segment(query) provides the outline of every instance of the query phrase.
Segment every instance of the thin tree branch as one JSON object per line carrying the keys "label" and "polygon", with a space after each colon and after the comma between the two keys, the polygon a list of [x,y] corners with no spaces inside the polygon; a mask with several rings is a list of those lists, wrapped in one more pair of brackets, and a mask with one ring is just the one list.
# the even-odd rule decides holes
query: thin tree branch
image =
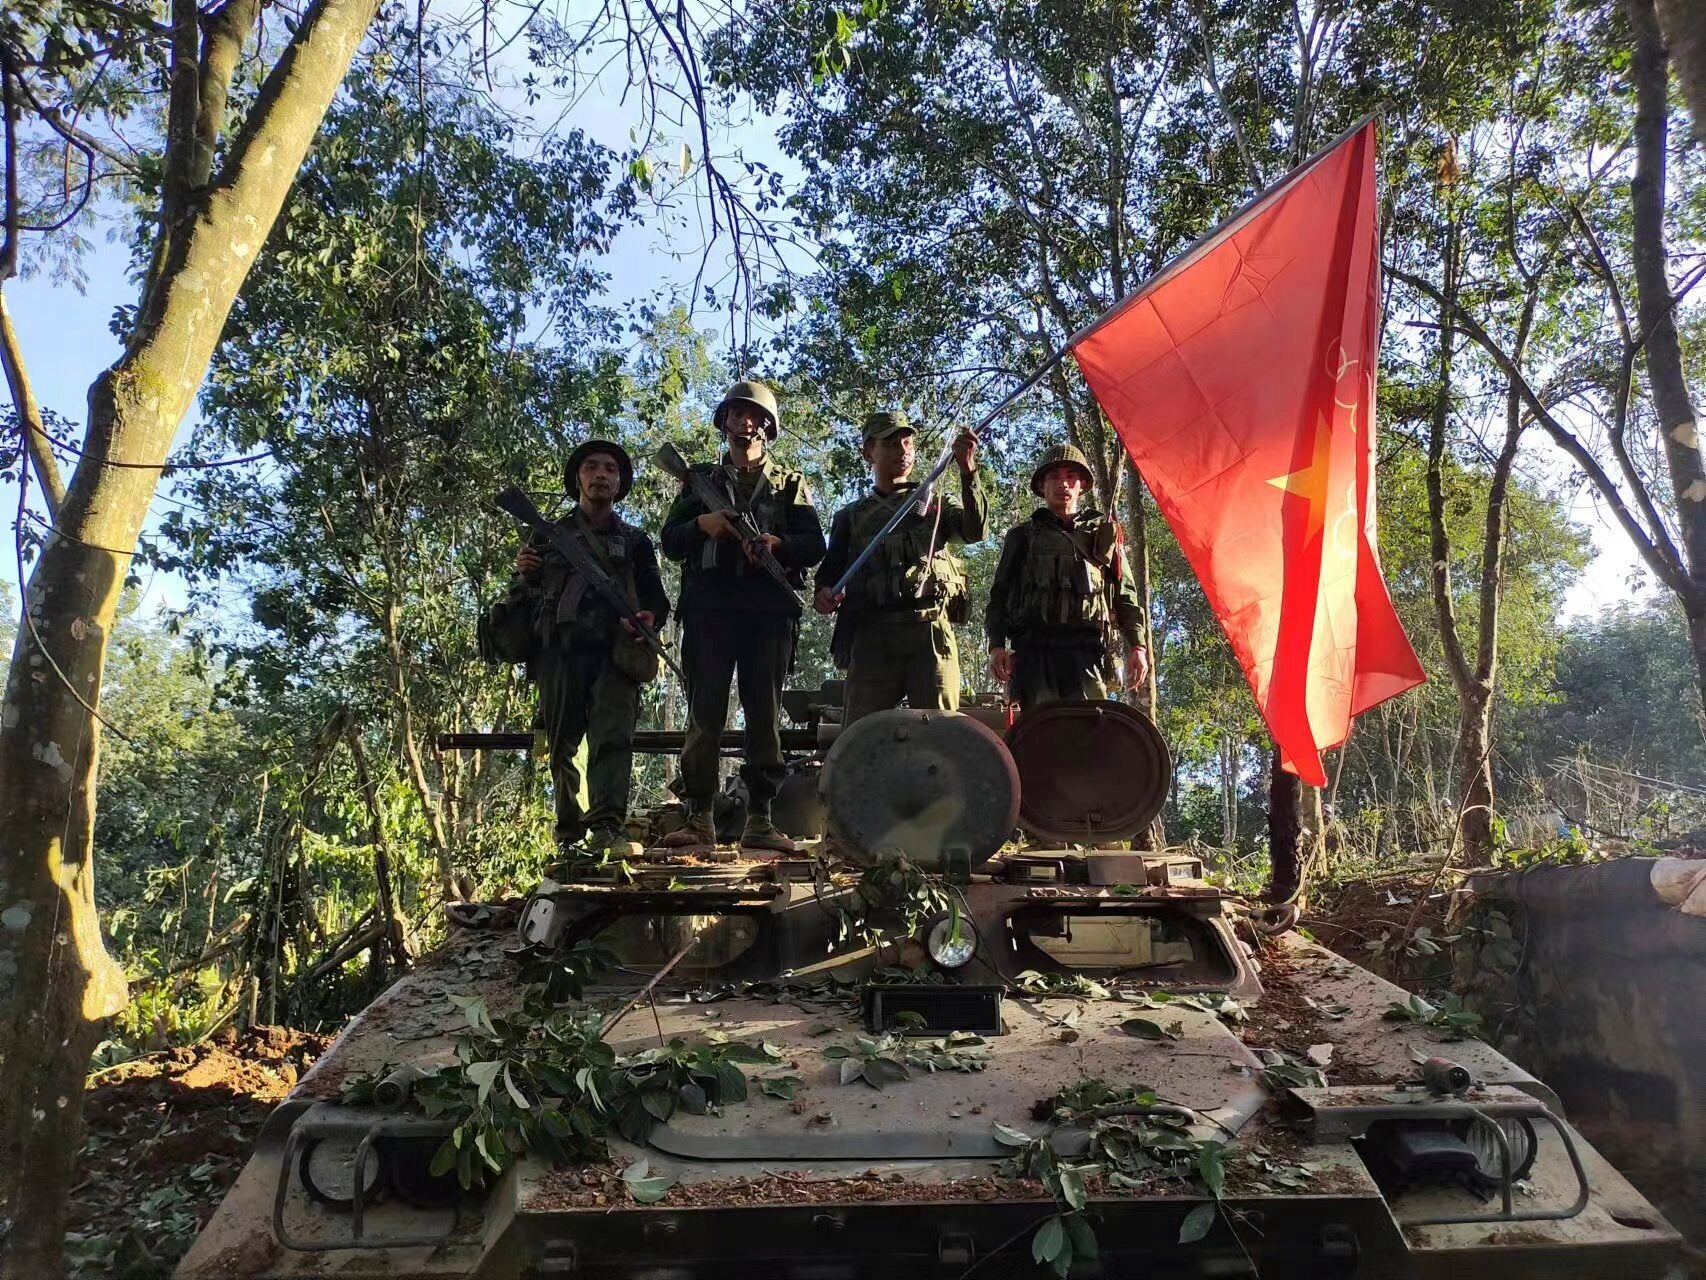
{"label": "thin tree branch", "polygon": [[55,519],[65,497],[65,485],[51,450],[4,294],[0,291],[0,361],[16,411],[19,415],[27,452],[43,492],[43,498],[50,519]]}
{"label": "thin tree branch", "polygon": [[1235,144],[1256,189],[1262,188],[1265,184],[1262,171],[1255,159],[1236,116],[1227,99],[1218,76],[1216,56],[1204,0],[1199,0],[1195,7],[1204,57],[1204,72],[1210,88],[1232,132]]}
{"label": "thin tree branch", "polygon": [[1537,422],[1578,465],[1605,501],[1646,565],[1682,600],[1692,600],[1695,594],[1687,569],[1677,558],[1666,537],[1662,548],[1635,518],[1618,486],[1575,434],[1559,421],[1537,394],[1513,359],[1460,304],[1448,304],[1438,289],[1429,282],[1387,262],[1385,272],[1445,307],[1449,305],[1461,329],[1481,347],[1514,385]]}

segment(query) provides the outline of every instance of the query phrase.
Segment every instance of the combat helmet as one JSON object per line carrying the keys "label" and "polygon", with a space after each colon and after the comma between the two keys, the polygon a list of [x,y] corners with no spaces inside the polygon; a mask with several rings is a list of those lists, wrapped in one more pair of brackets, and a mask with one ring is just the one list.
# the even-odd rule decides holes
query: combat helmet
{"label": "combat helmet", "polygon": [[778,437],[780,421],[778,402],[774,392],[760,381],[742,380],[729,387],[714,411],[713,421],[720,430],[728,407],[735,402],[745,402],[758,408],[768,415],[766,430],[766,440],[773,441]]}
{"label": "combat helmet", "polygon": [[572,498],[579,500],[578,469],[590,455],[602,453],[612,457],[617,463],[619,474],[618,486],[614,501],[619,502],[625,498],[631,489],[634,477],[634,467],[630,455],[619,445],[608,440],[591,439],[582,443],[571,453],[564,466],[564,483],[567,494]]}
{"label": "combat helmet", "polygon": [[1050,468],[1062,464],[1074,466],[1082,475],[1086,491],[1092,490],[1094,483],[1094,477],[1085,454],[1073,444],[1055,445],[1044,451],[1033,471],[1030,482],[1030,489],[1038,498],[1042,497],[1042,478]]}

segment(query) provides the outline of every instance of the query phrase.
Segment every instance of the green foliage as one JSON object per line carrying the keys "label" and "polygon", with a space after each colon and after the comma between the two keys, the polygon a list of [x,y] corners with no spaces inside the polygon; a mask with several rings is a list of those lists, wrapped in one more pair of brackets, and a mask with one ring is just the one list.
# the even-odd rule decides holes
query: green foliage
{"label": "green foliage", "polygon": [[[518,1012],[495,1017],[481,999],[452,997],[470,1028],[457,1042],[455,1063],[431,1072],[413,1086],[409,1104],[429,1117],[453,1120],[454,1128],[435,1153],[430,1168],[435,1177],[454,1172],[463,1188],[477,1187],[502,1174],[518,1154],[533,1152],[560,1163],[584,1162],[605,1155],[604,1139],[615,1132],[639,1145],[655,1126],[679,1111],[699,1115],[748,1097],[747,1079],[739,1063],[775,1064],[782,1056],[772,1045],[752,1046],[712,1032],[697,1046],[676,1038],[667,1045],[620,1057],[602,1039],[599,1015],[585,1009],[559,1009],[538,986],[528,988]],[[649,1204],[662,1197],[670,1184],[636,1165],[622,1176],[635,1201]],[[344,1086],[343,1100],[354,1105],[369,1101],[376,1077],[351,1077]]]}
{"label": "green foliage", "polygon": [[880,1091],[888,1085],[906,1080],[911,1076],[904,1057],[903,1046],[897,1037],[887,1036],[878,1041],[856,1035],[853,1045],[829,1045],[822,1049],[825,1058],[839,1063],[840,1082],[844,1085],[862,1082]]}
{"label": "green foliage", "polygon": [[[1155,1090],[1140,1086],[1114,1086],[1099,1078],[1083,1077],[1058,1093],[1049,1102],[1050,1132],[1037,1137],[998,1123],[994,1125],[995,1139],[1015,1152],[1002,1168],[1009,1175],[1037,1178],[1054,1199],[1060,1212],[1044,1221],[1032,1239],[1033,1257],[1065,1277],[1076,1259],[1093,1259],[1097,1253],[1095,1236],[1086,1213],[1090,1181],[1104,1177],[1110,1186],[1140,1188],[1164,1179],[1198,1178],[1213,1200],[1190,1214],[1181,1228],[1181,1242],[1188,1243],[1207,1233],[1225,1187],[1224,1144],[1197,1140],[1188,1133],[1183,1118],[1162,1106]],[[1087,1129],[1089,1145],[1084,1158],[1068,1161],[1056,1154],[1049,1136],[1060,1125]]]}
{"label": "green foliage", "polygon": [[1683,695],[1697,678],[1681,608],[1667,600],[1617,604],[1597,616],[1573,621],[1560,634],[1551,698],[1521,718],[1521,768],[1538,773],[1560,759],[1578,755],[1658,778],[1688,781],[1706,777],[1706,741],[1702,735],[1697,700]]}
{"label": "green foliage", "polygon": [[898,850],[881,850],[877,861],[863,872],[843,905],[837,905],[838,938],[859,937],[871,946],[886,940],[914,937],[928,921],[951,911],[958,920],[958,901],[939,877],[926,873]]}
{"label": "green foliage", "polygon": [[1382,1017],[1389,1021],[1410,1023],[1447,1032],[1447,1039],[1456,1039],[1479,1033],[1482,1022],[1481,1015],[1465,1008],[1460,997],[1448,992],[1436,1002],[1431,1002],[1416,994],[1411,994],[1403,1001],[1393,1002]]}

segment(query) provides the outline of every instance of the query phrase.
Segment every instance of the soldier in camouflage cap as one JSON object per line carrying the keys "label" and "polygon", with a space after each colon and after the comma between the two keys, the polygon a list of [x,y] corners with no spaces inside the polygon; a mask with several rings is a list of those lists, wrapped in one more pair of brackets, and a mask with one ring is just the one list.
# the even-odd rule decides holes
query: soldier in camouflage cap
{"label": "soldier in camouflage cap", "polygon": [[1135,690],[1148,678],[1148,655],[1142,644],[1144,616],[1125,560],[1118,525],[1083,502],[1094,481],[1085,455],[1071,444],[1046,449],[1033,472],[1030,488],[1045,504],[1006,536],[985,616],[992,676],[1005,684],[1022,707],[1053,701],[1105,698],[1117,656],[1124,654],[1126,685]]}
{"label": "soldier in camouflage cap", "polygon": [[[800,619],[799,604],[777,581],[749,560],[727,512],[710,512],[685,484],[666,516],[661,542],[665,556],[683,565],[680,607],[689,719],[681,766],[689,822],[663,841],[669,847],[711,849],[716,846],[712,807],[718,784],[721,736],[727,721],[731,682],[736,685],[747,726],[742,774],[750,807],[741,846],[755,851],[797,852],[797,846],[773,826],[770,809],[785,775],[780,740],[782,687],[793,661]],[[779,408],[774,393],[762,383],[742,380],[729,388],[712,419],[724,438],[725,452],[719,463],[695,465],[738,507],[752,514],[764,542],[800,590],[806,570],[823,558],[826,543],[803,473],[782,468],[766,450],[779,432]]]}
{"label": "soldier in camouflage cap", "polygon": [[845,597],[833,594],[832,585],[886,523],[916,483],[908,480],[915,458],[914,430],[902,412],[871,413],[863,427],[863,453],[873,470],[874,490],[835,513],[826,557],[817,571],[814,606],[821,614],[838,613],[831,649],[838,664],[847,671],[844,724],[905,701],[913,708],[957,708],[961,681],[953,622],[964,621],[968,598],[963,570],[947,546],[981,541],[987,532],[987,500],[978,481],[975,436],[961,431],[953,445],[959,476],[957,501],[943,495],[914,507],[850,583]]}

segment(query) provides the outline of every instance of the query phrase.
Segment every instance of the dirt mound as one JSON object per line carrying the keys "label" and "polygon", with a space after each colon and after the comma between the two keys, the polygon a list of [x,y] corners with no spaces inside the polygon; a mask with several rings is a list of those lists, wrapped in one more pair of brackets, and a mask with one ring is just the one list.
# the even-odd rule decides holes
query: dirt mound
{"label": "dirt mound", "polygon": [[67,1267],[73,1276],[122,1276],[129,1280],[166,1277],[245,1163],[263,1120],[329,1044],[331,1037],[269,1026],[240,1035],[228,1031],[208,1043],[167,1050],[109,1068],[92,1078],[85,1099],[86,1133],[77,1182],[68,1205]]}
{"label": "dirt mound", "polygon": [[1451,874],[1436,878],[1436,868],[1426,866],[1394,874],[1313,885],[1300,924],[1322,945],[1400,985],[1414,990],[1450,985],[1449,955],[1431,939],[1447,937],[1447,916],[1458,877]]}

